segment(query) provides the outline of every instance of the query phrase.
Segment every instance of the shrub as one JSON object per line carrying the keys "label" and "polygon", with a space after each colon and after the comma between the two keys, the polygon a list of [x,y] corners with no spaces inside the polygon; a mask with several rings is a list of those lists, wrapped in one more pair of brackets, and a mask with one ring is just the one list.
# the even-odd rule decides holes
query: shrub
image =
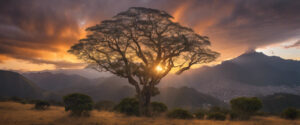
{"label": "shrub", "polygon": [[113,111],[114,107],[115,107],[115,103],[111,101],[100,101],[96,103],[94,107],[96,107],[94,108],[98,110]]}
{"label": "shrub", "polygon": [[35,104],[34,110],[35,109],[40,110],[44,110],[49,108],[50,106],[50,104],[46,101],[41,100],[37,100]]}
{"label": "shrub", "polygon": [[158,114],[164,112],[166,112],[168,108],[167,107],[164,103],[158,102],[151,102],[152,113],[154,114]]}
{"label": "shrub", "polygon": [[169,112],[168,111],[167,117],[172,118],[185,119],[189,119],[193,118],[192,114],[188,111],[183,109],[178,108],[173,110]]}
{"label": "shrub", "polygon": [[83,116],[81,115],[88,116],[89,114],[89,110],[90,112],[93,108],[93,102],[90,96],[78,93],[74,93],[63,97],[63,99],[65,106],[65,110],[68,111],[70,110],[71,111],[71,115],[78,116]]}
{"label": "shrub", "polygon": [[222,120],[222,121],[226,119],[226,115],[224,113],[218,112],[211,112],[207,114],[207,119],[214,120]]}
{"label": "shrub", "polygon": [[251,115],[255,115],[253,114],[258,111],[258,110],[262,108],[262,103],[258,98],[254,97],[250,98],[244,97],[241,97],[233,99],[230,101],[232,112],[236,114],[237,114],[237,116],[236,118],[241,120],[245,120],[249,119]]}
{"label": "shrub", "polygon": [[127,115],[132,115],[139,116],[139,103],[137,99],[135,98],[124,98],[124,100],[123,98],[117,106],[116,104],[115,110],[121,113],[123,113]]}
{"label": "shrub", "polygon": [[299,118],[299,111],[295,108],[289,108],[285,109],[281,114],[282,119],[283,118],[292,120],[297,119],[298,116]]}

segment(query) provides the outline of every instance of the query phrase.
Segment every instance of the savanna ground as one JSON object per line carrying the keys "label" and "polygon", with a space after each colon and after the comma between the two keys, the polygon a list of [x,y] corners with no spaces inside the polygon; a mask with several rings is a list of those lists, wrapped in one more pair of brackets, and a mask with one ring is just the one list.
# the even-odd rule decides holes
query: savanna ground
{"label": "savanna ground", "polygon": [[170,119],[163,117],[148,118],[140,117],[131,117],[120,114],[119,113],[107,112],[93,110],[90,117],[69,117],[69,113],[64,111],[64,107],[51,106],[50,109],[42,111],[34,110],[32,109],[34,105],[30,104],[23,104],[12,102],[0,102],[0,125],[300,125],[300,120],[295,121],[287,120],[282,119],[277,117],[255,117],[248,121],[228,121],[230,120],[222,121],[200,120],[192,119],[194,120],[188,120]]}

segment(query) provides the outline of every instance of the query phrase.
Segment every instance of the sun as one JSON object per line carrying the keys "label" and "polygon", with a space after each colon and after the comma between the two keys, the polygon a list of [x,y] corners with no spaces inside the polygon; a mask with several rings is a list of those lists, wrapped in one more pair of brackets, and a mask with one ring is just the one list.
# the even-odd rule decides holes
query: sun
{"label": "sun", "polygon": [[156,68],[156,71],[160,72],[164,69],[162,67],[158,65]]}

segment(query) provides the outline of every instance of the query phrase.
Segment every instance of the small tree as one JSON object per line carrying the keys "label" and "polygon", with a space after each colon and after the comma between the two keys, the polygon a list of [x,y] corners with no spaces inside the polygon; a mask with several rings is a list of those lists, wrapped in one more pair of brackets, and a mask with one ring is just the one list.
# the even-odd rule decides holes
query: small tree
{"label": "small tree", "polygon": [[80,40],[80,42],[72,46],[69,52],[91,65],[88,65],[100,71],[107,71],[113,74],[127,79],[130,84],[135,87],[139,103],[140,115],[151,115],[150,109],[151,97],[159,93],[157,86],[163,77],[164,77],[170,72],[175,72],[179,74],[189,69],[193,66],[197,64],[212,62],[218,57],[218,53],[208,49],[210,42],[206,36],[202,36],[196,33],[191,29],[172,21],[173,17],[164,11],[154,9],[138,7],[132,7],[126,11],[118,14],[111,19],[102,21],[100,24],[87,28],[88,34],[86,38]]}
{"label": "small tree", "polygon": [[289,108],[285,109],[281,114],[281,118],[282,117],[286,119],[294,120],[299,117],[300,113],[299,115],[300,112],[295,108]]}
{"label": "small tree", "polygon": [[50,106],[49,102],[40,100],[37,100],[35,103],[35,107],[34,108],[38,110],[44,110],[50,107]]}
{"label": "small tree", "polygon": [[90,112],[93,108],[93,102],[90,96],[78,93],[74,93],[63,97],[63,99],[65,106],[65,110],[68,111],[70,110],[71,111],[71,115],[80,116],[84,115],[87,116],[89,115],[89,110]]}
{"label": "small tree", "polygon": [[133,115],[138,116],[140,115],[139,110],[139,103],[137,99],[135,98],[125,98],[123,99],[122,99],[120,103],[117,106],[116,104],[115,110],[116,110],[127,115]]}
{"label": "small tree", "polygon": [[175,109],[174,109],[167,113],[167,117],[171,118],[184,119],[192,119],[193,117],[193,116],[189,111],[179,108]]}
{"label": "small tree", "polygon": [[254,97],[250,98],[244,97],[240,97],[238,98],[233,99],[230,101],[231,107],[231,108],[233,111],[233,112],[237,113],[239,118],[242,119],[250,119],[248,118],[260,109],[262,108],[262,103],[258,98]]}
{"label": "small tree", "polygon": [[155,114],[161,114],[159,113],[165,112],[169,109],[167,107],[164,103],[158,102],[151,102],[151,106],[152,112],[155,116]]}

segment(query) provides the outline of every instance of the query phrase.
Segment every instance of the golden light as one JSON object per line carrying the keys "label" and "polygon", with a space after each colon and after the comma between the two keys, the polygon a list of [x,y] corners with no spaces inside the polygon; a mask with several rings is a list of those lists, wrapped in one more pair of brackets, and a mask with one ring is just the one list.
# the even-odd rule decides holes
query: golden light
{"label": "golden light", "polygon": [[156,68],[156,71],[161,72],[163,69],[159,64]]}

